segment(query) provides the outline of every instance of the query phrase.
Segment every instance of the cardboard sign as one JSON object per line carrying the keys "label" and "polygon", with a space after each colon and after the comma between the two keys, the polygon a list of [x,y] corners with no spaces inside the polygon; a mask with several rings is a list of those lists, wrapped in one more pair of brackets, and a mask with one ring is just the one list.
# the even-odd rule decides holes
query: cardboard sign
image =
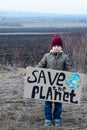
{"label": "cardboard sign", "polygon": [[56,102],[62,102],[75,104],[79,104],[80,102],[81,93],[82,83],[81,75],[77,73],[75,73],[63,71],[48,69],[33,67],[27,67],[26,70],[25,82],[24,91],[24,98],[37,99],[42,100],[46,100]]}

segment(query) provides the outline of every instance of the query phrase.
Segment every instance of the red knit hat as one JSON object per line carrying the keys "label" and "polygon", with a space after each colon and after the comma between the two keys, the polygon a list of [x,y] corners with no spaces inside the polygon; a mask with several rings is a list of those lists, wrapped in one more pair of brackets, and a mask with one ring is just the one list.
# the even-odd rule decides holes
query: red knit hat
{"label": "red knit hat", "polygon": [[61,38],[60,35],[55,35],[52,40],[51,44],[51,48],[56,45],[61,46],[63,49],[63,43]]}

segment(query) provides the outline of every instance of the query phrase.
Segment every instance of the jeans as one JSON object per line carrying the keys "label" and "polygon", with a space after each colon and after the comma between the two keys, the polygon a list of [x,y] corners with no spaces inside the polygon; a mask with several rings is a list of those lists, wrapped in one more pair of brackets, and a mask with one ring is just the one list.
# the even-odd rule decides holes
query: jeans
{"label": "jeans", "polygon": [[45,118],[46,120],[50,120],[54,119],[53,120],[62,118],[61,117],[62,107],[62,103],[58,102],[54,102],[54,110],[52,114],[52,102],[50,101],[45,101]]}

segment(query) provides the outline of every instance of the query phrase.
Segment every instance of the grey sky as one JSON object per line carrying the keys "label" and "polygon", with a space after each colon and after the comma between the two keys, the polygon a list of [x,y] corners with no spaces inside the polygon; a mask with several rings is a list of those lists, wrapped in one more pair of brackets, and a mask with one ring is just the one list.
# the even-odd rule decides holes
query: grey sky
{"label": "grey sky", "polygon": [[65,14],[87,14],[87,0],[0,0],[0,11],[26,11],[31,12],[29,11],[34,12],[40,12],[47,13],[45,12],[50,13]]}

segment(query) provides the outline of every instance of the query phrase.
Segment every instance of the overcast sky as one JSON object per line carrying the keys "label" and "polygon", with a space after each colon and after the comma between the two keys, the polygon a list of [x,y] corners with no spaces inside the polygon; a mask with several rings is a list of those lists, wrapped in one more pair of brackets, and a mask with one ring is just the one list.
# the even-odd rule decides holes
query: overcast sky
{"label": "overcast sky", "polygon": [[87,14],[87,0],[0,0],[0,11],[21,11],[36,12],[50,13],[65,14]]}

